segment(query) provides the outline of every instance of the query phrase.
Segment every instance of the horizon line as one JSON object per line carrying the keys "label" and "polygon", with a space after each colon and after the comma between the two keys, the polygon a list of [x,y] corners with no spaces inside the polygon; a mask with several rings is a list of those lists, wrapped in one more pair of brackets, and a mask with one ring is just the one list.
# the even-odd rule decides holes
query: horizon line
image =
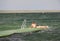
{"label": "horizon line", "polygon": [[60,10],[0,10],[0,13],[43,13],[54,12],[60,12]]}

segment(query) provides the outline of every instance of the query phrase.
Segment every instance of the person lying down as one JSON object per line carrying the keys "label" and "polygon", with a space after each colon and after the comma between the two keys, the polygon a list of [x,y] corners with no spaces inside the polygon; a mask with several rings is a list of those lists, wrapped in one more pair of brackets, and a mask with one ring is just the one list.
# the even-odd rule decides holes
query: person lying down
{"label": "person lying down", "polygon": [[48,29],[48,26],[42,26],[38,25],[34,22],[32,22],[31,27],[32,28],[39,28],[44,29]]}

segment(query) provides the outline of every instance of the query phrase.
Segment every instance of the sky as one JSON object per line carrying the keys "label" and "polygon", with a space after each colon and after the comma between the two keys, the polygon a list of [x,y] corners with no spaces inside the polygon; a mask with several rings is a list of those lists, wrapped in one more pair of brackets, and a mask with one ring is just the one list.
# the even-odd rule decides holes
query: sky
{"label": "sky", "polygon": [[60,0],[0,0],[0,10],[60,10]]}

